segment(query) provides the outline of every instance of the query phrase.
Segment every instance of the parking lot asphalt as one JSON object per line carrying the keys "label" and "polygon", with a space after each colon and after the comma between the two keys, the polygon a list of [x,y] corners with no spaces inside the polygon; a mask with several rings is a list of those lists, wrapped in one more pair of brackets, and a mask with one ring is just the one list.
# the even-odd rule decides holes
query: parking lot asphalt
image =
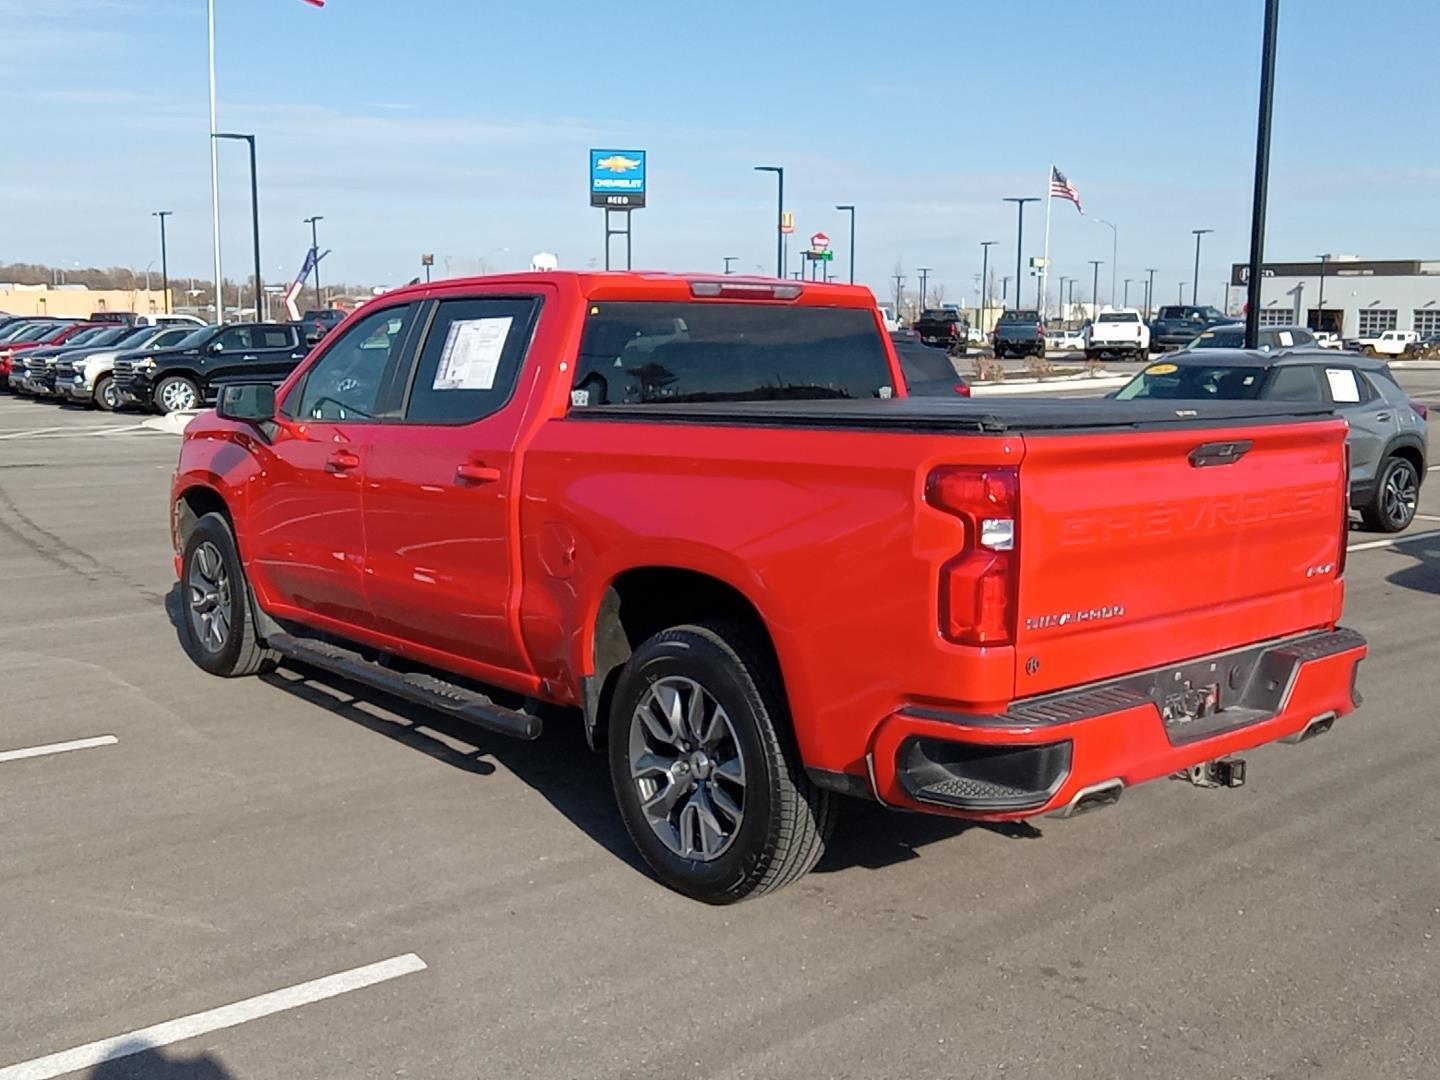
{"label": "parking lot asphalt", "polygon": [[[1407,540],[1352,532],[1347,622],[1370,637],[1361,710],[1315,741],[1252,752],[1246,788],[1212,792],[1165,780],[1130,791],[1116,807],[1072,821],[989,829],[847,804],[837,839],[817,871],[779,894],[726,909],[706,908],[661,889],[639,866],[612,805],[602,758],[586,753],[578,732],[555,728],[531,745],[489,738],[336,681],[286,669],[261,679],[214,680],[184,658],[167,613],[175,601],[165,507],[179,440],[138,426],[139,416],[89,413],[0,396],[0,987],[0,1080],[75,1074],[99,1078],[498,1077],[1019,1077],[1432,1078],[1440,1073],[1440,800],[1435,668],[1440,590],[1440,497],[1430,484]],[[1440,405],[1440,373],[1401,373],[1419,399]],[[77,740],[98,740],[62,753],[10,754]],[[92,1044],[141,1031],[126,1047]],[[145,1044],[155,1048],[86,1066]]]}

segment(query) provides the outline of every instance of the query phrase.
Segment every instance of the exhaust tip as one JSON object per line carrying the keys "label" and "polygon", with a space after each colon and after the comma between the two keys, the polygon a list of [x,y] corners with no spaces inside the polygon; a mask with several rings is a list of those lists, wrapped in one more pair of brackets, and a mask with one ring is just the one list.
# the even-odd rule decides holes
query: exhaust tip
{"label": "exhaust tip", "polygon": [[1314,716],[1300,732],[1286,737],[1281,741],[1288,744],[1295,745],[1328,732],[1333,726],[1338,716],[1337,712],[1331,711]]}
{"label": "exhaust tip", "polygon": [[1099,809],[1113,805],[1119,801],[1126,785],[1118,778],[1113,778],[1082,789],[1076,793],[1065,807],[1051,815],[1062,819],[1069,819],[1089,811]]}

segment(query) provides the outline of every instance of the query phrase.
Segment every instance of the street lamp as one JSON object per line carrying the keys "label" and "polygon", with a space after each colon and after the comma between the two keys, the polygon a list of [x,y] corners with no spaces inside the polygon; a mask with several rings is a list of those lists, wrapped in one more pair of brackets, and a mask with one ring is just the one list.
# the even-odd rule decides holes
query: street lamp
{"label": "street lamp", "polygon": [[737,261],[738,257],[730,256],[723,256],[724,268],[724,275],[731,275],[733,272],[730,265],[734,262]]}
{"label": "street lamp", "polygon": [[785,270],[783,225],[784,221],[784,168],[777,166],[755,166],[754,170],[775,173],[777,180],[777,248],[776,277],[782,280],[786,277]]}
{"label": "street lamp", "polygon": [[1207,228],[1205,229],[1193,229],[1192,232],[1195,236],[1195,248],[1194,271],[1192,283],[1192,306],[1198,304],[1198,285],[1200,261],[1201,239],[1204,235],[1215,231]]}
{"label": "street lamp", "polygon": [[165,210],[151,213],[159,219],[160,227],[162,274],[162,284],[165,300],[165,314],[171,314],[171,306],[168,279],[168,262],[165,217],[173,215],[172,211]]}
{"label": "street lamp", "polygon": [[895,283],[896,294],[895,309],[897,323],[901,318],[901,310],[903,299],[903,286],[906,279],[904,275],[897,274],[892,276]]}
{"label": "street lamp", "polygon": [[320,254],[318,246],[318,236],[317,223],[325,218],[317,215],[302,220],[302,224],[310,224],[312,232],[312,244],[315,299],[317,309],[323,309],[325,306],[322,299],[319,271]]}
{"label": "street lamp", "polygon": [[849,284],[855,284],[855,206],[848,204],[836,205],[836,210],[849,213]]}
{"label": "street lamp", "polygon": [[1153,317],[1154,306],[1153,302],[1154,296],[1153,292],[1154,282],[1154,277],[1158,268],[1146,268],[1146,272],[1148,277],[1145,296],[1146,314],[1147,318]]}
{"label": "street lamp", "polygon": [[1103,260],[1088,260],[1092,266],[1092,309],[1091,316],[1092,320],[1098,317],[1099,312],[1098,293],[1098,267],[1103,264]]}
{"label": "street lamp", "polygon": [[[257,322],[263,320],[263,281],[261,271],[258,200],[258,189],[256,169],[256,138],[253,134],[223,133],[212,133],[212,140],[227,139],[248,142],[249,154],[252,204],[252,217],[255,287],[255,318]],[[219,283],[217,283],[217,319],[219,308]]]}
{"label": "street lamp", "polygon": [[1124,289],[1122,307],[1127,308],[1129,307],[1128,300],[1128,292],[1133,279],[1123,279]]}
{"label": "street lamp", "polygon": [[1059,275],[1057,281],[1058,286],[1056,295],[1057,303],[1057,318],[1063,326],[1065,322],[1064,299],[1065,283],[1068,279],[1065,275]]}
{"label": "street lamp", "polygon": [[1261,286],[1269,164],[1270,132],[1273,109],[1273,91],[1278,20],[1278,0],[1266,0],[1262,44],[1262,66],[1258,112],[1247,296],[1245,346],[1253,350],[1257,344],[1261,298]]}
{"label": "street lamp", "polygon": [[1312,328],[1318,330],[1327,329],[1324,325],[1324,288],[1327,265],[1331,256],[1327,253],[1315,256],[1320,260],[1319,291],[1317,302],[1317,326]]}
{"label": "street lamp", "polygon": [[1011,277],[1005,274],[1002,278],[1002,308],[1010,302],[1008,288]]}
{"label": "street lamp", "polygon": [[1183,305],[1183,294],[1184,288],[1187,283],[1188,282],[1180,281],[1177,296],[1177,304]]}
{"label": "street lamp", "polygon": [[1118,227],[1107,220],[1096,218],[1096,222],[1112,229],[1112,281],[1109,297],[1112,306],[1116,289],[1116,277],[1118,265]]}
{"label": "street lamp", "polygon": [[986,331],[985,321],[989,303],[988,254],[988,248],[997,244],[996,240],[981,242],[982,252],[981,299],[980,307],[977,313],[977,320],[979,324],[979,330],[983,335]]}
{"label": "street lamp", "polygon": [[926,304],[928,276],[934,269],[930,267],[918,267],[917,272],[920,278],[919,309],[923,312]]}
{"label": "street lamp", "polygon": [[1017,206],[1017,239],[1015,308],[1018,310],[1023,289],[1022,272],[1023,248],[1023,211],[1026,203],[1039,201],[1039,197],[1004,197],[1002,201],[1014,202]]}

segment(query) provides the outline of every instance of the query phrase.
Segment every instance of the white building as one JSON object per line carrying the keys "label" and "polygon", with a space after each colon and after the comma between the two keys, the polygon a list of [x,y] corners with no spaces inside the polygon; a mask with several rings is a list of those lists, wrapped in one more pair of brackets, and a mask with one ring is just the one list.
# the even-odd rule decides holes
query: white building
{"label": "white building", "polygon": [[[1322,264],[1320,259],[1297,263],[1265,263],[1262,271],[1260,325],[1305,325],[1311,328],[1335,331],[1345,338],[1366,336],[1391,329],[1414,330],[1422,336],[1440,332],[1440,261],[1400,260],[1366,260],[1353,256],[1332,256]],[[1249,266],[1237,263],[1232,266],[1232,295],[1243,296]]]}

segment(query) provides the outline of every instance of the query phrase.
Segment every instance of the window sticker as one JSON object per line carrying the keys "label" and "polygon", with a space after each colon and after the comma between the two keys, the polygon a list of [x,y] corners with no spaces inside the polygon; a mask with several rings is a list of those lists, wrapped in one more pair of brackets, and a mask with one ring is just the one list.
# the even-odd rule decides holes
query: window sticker
{"label": "window sticker", "polygon": [[493,389],[500,359],[513,322],[513,316],[455,320],[450,326],[432,385],[432,390],[486,390]]}
{"label": "window sticker", "polygon": [[1354,373],[1347,369],[1333,369],[1327,368],[1325,372],[1332,399],[1335,403],[1358,403],[1361,399],[1358,385]]}

